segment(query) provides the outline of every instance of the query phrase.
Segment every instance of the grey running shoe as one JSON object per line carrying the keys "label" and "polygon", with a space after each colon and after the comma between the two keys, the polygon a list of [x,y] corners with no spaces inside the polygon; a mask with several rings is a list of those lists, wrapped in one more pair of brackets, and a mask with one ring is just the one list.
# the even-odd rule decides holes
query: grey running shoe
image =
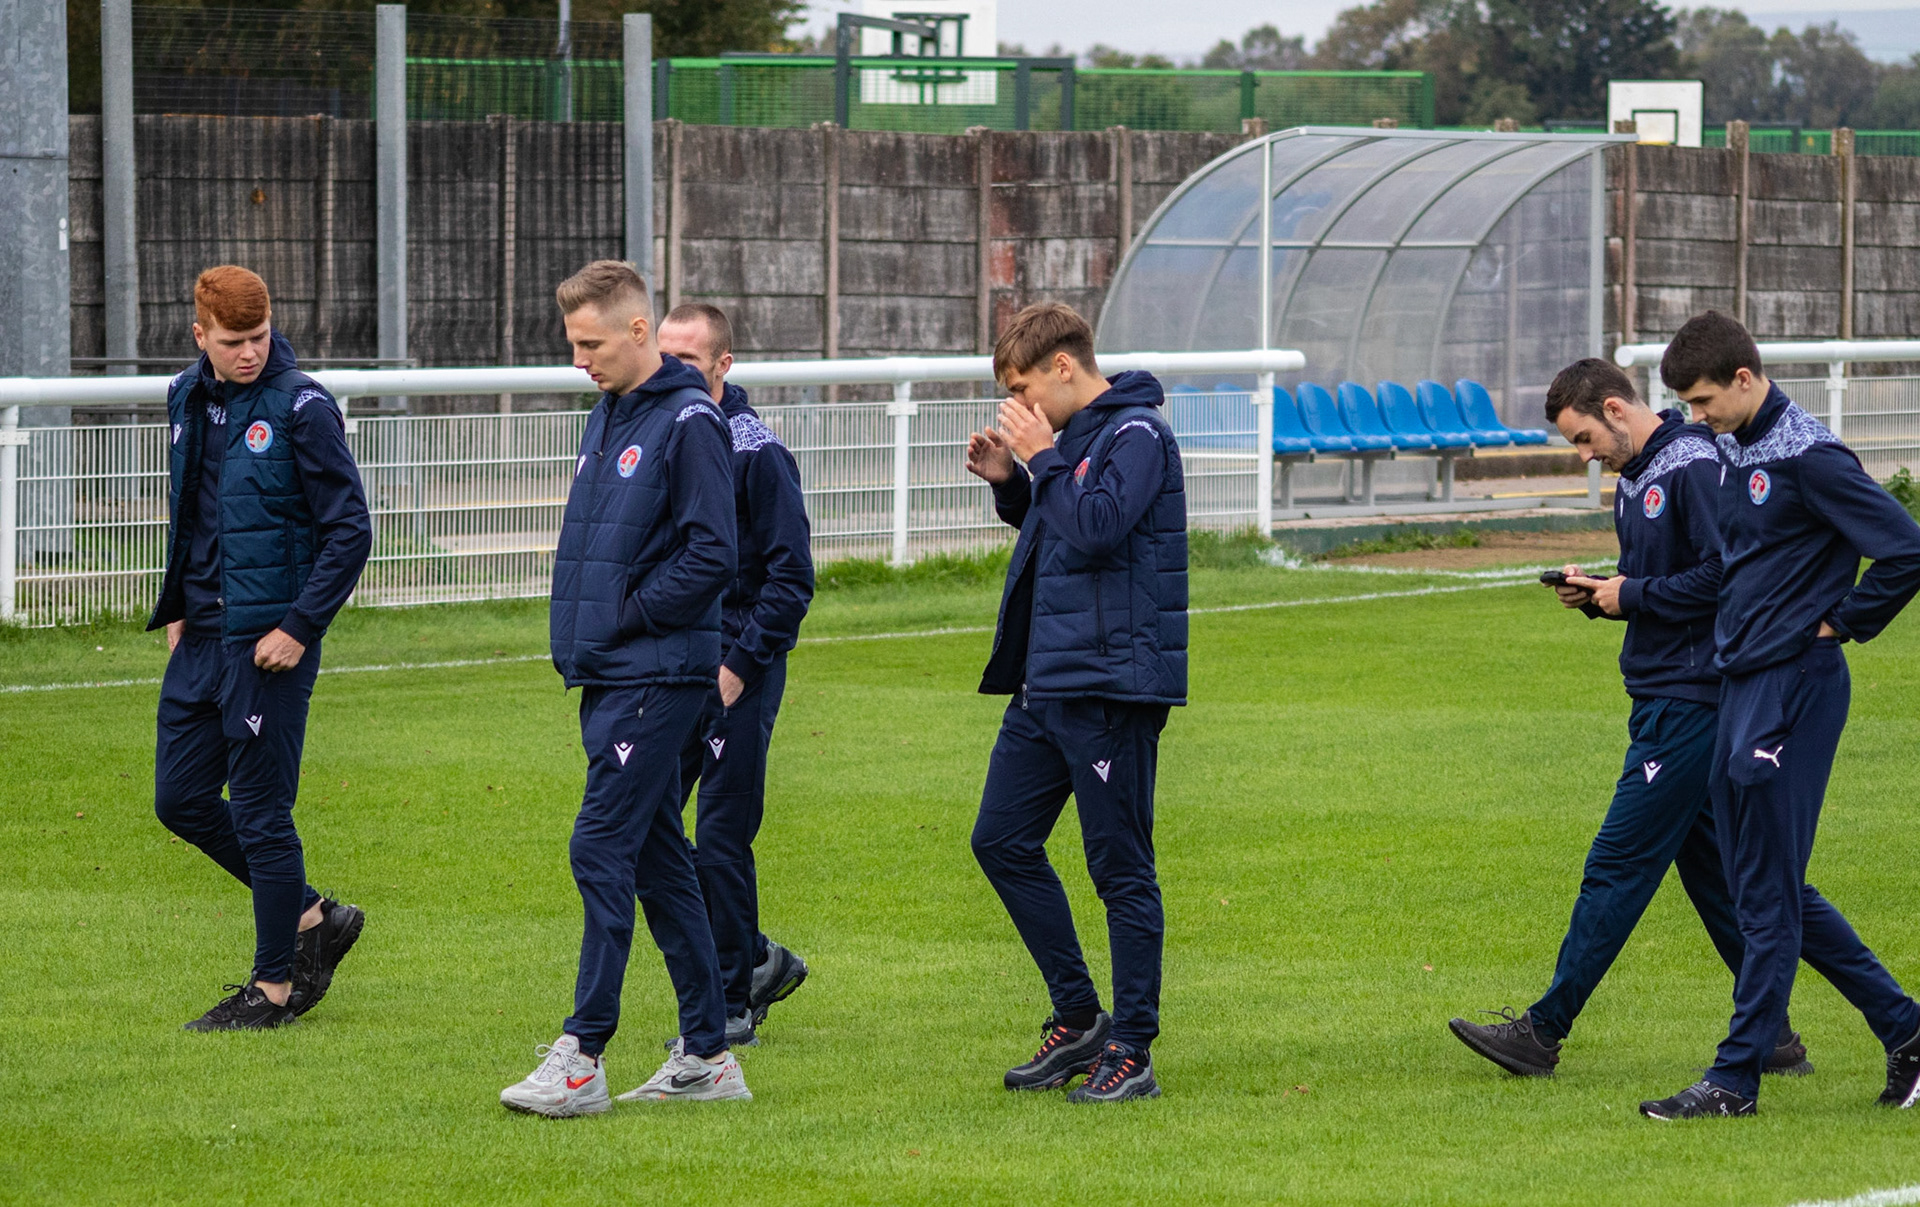
{"label": "grey running shoe", "polygon": [[1890,1050],[1887,1057],[1887,1087],[1877,1100],[1880,1105],[1901,1109],[1912,1108],[1920,1097],[1920,1031],[1900,1047]]}
{"label": "grey running shoe", "polygon": [[500,1096],[502,1104],[512,1110],[557,1118],[603,1113],[611,1109],[604,1063],[582,1053],[577,1037],[564,1034],[551,1045],[541,1045],[535,1053],[543,1057],[541,1064],[523,1080],[503,1090]]}
{"label": "grey running shoe", "polygon": [[729,1052],[723,1052],[708,1060],[686,1053],[684,1043],[671,1047],[669,1058],[648,1082],[618,1096],[620,1101],[697,1101],[736,1099],[750,1102],[752,1095],[745,1082],[737,1059]]}
{"label": "grey running shoe", "polygon": [[1775,1049],[1764,1063],[1762,1073],[1785,1076],[1804,1076],[1814,1072],[1814,1067],[1807,1057],[1807,1050],[1799,1034],[1791,1029],[1790,1024],[1784,1024]]}
{"label": "grey running shoe", "polygon": [[725,1027],[725,1039],[729,1048],[757,1046],[756,1024],[751,1010],[727,1017]]}
{"label": "grey running shoe", "polygon": [[1067,1094],[1067,1101],[1075,1103],[1117,1102],[1140,1098],[1158,1098],[1161,1091],[1154,1077],[1149,1054],[1136,1052],[1121,1044],[1109,1041],[1083,1084]]}
{"label": "grey running shoe", "polygon": [[1449,1028],[1470,1049],[1516,1076],[1546,1077],[1553,1074],[1559,1058],[1560,1042],[1544,1043],[1534,1030],[1529,1013],[1516,1013],[1509,1007],[1497,1012],[1480,1011],[1503,1020],[1492,1024],[1475,1024],[1460,1018],[1450,1019]]}
{"label": "grey running shoe", "polygon": [[769,938],[767,957],[754,968],[751,978],[748,1004],[753,1023],[756,1027],[765,1021],[770,1006],[787,998],[805,981],[809,971],[806,961],[798,955]]}
{"label": "grey running shoe", "polygon": [[1652,1119],[1670,1121],[1699,1118],[1748,1117],[1756,1113],[1757,1101],[1735,1094],[1704,1079],[1666,1099],[1640,1102],[1639,1112]]}
{"label": "grey running shoe", "polygon": [[1074,1077],[1091,1070],[1099,1058],[1111,1029],[1111,1019],[1107,1012],[1097,1012],[1094,1024],[1085,1030],[1076,1030],[1060,1024],[1055,1016],[1050,1016],[1043,1025],[1044,1042],[1030,1060],[1007,1071],[1003,1083],[1008,1090],[1050,1090],[1063,1087]]}
{"label": "grey running shoe", "polygon": [[231,994],[200,1017],[183,1025],[185,1030],[198,1032],[271,1029],[295,1022],[296,1014],[290,999],[288,1005],[277,1005],[257,986],[250,982],[244,985],[232,984],[223,987]]}

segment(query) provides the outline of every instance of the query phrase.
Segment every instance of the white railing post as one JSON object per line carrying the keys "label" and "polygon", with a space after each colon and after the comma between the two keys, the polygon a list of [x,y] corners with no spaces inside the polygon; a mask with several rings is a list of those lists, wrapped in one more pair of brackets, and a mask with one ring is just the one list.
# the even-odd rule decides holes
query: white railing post
{"label": "white railing post", "polygon": [[912,398],[912,384],[909,380],[894,383],[894,397],[886,412],[894,421],[892,546],[892,565],[903,566],[907,564],[911,458],[910,429],[913,416],[917,413],[917,405]]}
{"label": "white railing post", "polygon": [[1256,489],[1256,523],[1263,539],[1271,539],[1273,527],[1273,482],[1274,472],[1273,431],[1276,375],[1270,371],[1258,375],[1258,384],[1253,403],[1256,409],[1257,476]]}
{"label": "white railing post", "polygon": [[1844,440],[1843,421],[1845,396],[1848,388],[1845,373],[1846,361],[1833,361],[1828,363],[1828,374],[1825,384],[1828,406],[1828,426],[1836,438]]}
{"label": "white railing post", "polygon": [[20,407],[8,406],[0,410],[0,622],[12,622],[16,615],[16,574],[18,543],[18,471],[19,449],[26,441],[26,434],[19,430]]}

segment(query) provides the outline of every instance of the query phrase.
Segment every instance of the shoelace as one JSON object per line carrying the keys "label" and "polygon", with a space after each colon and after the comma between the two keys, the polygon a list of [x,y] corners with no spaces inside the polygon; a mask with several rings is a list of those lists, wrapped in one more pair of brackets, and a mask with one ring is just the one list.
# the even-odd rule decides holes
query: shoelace
{"label": "shoelace", "polygon": [[1513,1027],[1528,1035],[1532,1035],[1532,1026],[1529,1017],[1516,1013],[1515,1008],[1508,1006],[1497,1011],[1489,1010],[1476,1011],[1478,1013],[1502,1019],[1502,1023],[1494,1024],[1495,1027]]}
{"label": "shoelace", "polygon": [[1074,1032],[1050,1018],[1042,1025],[1047,1037],[1032,1059],[1033,1063],[1042,1060],[1056,1048],[1069,1041],[1069,1036],[1077,1039],[1081,1033]]}
{"label": "shoelace", "polygon": [[1113,1048],[1104,1049],[1088,1076],[1087,1084],[1097,1091],[1104,1092],[1112,1089],[1130,1075],[1136,1064],[1135,1058],[1130,1055],[1125,1055]]}
{"label": "shoelace", "polygon": [[577,1053],[571,1053],[554,1045],[541,1044],[536,1047],[536,1055],[542,1057],[542,1062],[530,1076],[528,1080],[544,1084],[558,1082],[565,1076],[566,1070],[572,1059]]}

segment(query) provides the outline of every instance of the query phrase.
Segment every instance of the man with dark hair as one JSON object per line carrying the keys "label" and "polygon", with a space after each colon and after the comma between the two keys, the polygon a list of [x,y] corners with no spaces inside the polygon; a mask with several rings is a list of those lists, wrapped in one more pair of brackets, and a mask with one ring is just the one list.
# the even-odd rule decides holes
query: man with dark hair
{"label": "man with dark hair", "polygon": [[738,1064],[727,1047],[719,967],[698,880],[682,827],[679,758],[720,670],[720,595],[735,573],[735,522],[727,430],[700,374],[658,350],[646,286],[631,265],[596,260],[556,288],[575,362],[603,391],[587,422],[555,552],[550,624],[552,659],[568,687],[581,687],[580,724],[588,764],[586,789],[569,848],[585,918],[573,1013],[535,1071],[500,1094],[508,1108],[559,1118],[603,1112],[611,1107],[602,1052],[616,1031],[638,896],[679,998],[680,1033],[661,1069],[622,1101],[751,1099]]}
{"label": "man with dark hair", "polygon": [[[1718,458],[1709,428],[1685,423],[1677,410],[1657,415],[1641,401],[1623,371],[1601,359],[1583,359],[1561,371],[1548,390],[1545,413],[1582,456],[1620,475],[1615,494],[1618,574],[1598,578],[1568,564],[1556,589],[1563,606],[1627,623],[1619,662],[1631,703],[1628,753],[1608,813],[1592,845],[1551,984],[1542,998],[1520,1015],[1504,1009],[1501,1022],[1482,1025],[1454,1018],[1449,1028],[1472,1050],[1517,1076],[1551,1076],[1573,1022],[1620,952],[1672,865],[1728,969],[1738,972],[1743,949],[1717,846],[1707,780],[1716,728],[1719,676],[1712,668],[1711,626],[1722,571],[1716,512]],[[1783,1019],[1778,1041],[1767,1057],[1767,1072],[1811,1073],[1804,1047]]]}
{"label": "man with dark hair", "polygon": [[196,281],[194,339],[203,352],[197,365],[176,376],[168,391],[171,444],[167,567],[149,629],[165,627],[170,652],[157,711],[155,811],[166,828],[199,848],[252,892],[256,937],[252,972],[227,997],[186,1027],[195,1031],[266,1029],[287,1024],[317,1005],[365,923],[361,909],[322,896],[307,883],[303,846],[293,820],[307,718],[325,631],[354,589],[370,552],[372,528],[366,495],[345,438],[343,415],[333,397],[298,368],[292,346],[271,324],[270,296],[259,275],[227,264],[203,272]]}
{"label": "man with dark hair", "polygon": [[[1909,1108],[1920,1095],[1920,1010],[1831,904],[1805,878],[1827,782],[1850,702],[1850,681],[1842,642],[1868,640],[1883,630],[1920,588],[1920,527],[1865,471],[1855,455],[1762,375],[1758,350],[1741,324],[1712,313],[1691,320],[1676,334],[1661,365],[1662,381],[1719,435],[1718,519],[1724,563],[1715,631],[1715,669],[1723,675],[1711,784],[1716,828],[1745,946],[1728,1034],[1702,1080],[1664,1100],[1642,1102],[1641,1113],[1662,1120],[1753,1115],[1760,1072],[1785,1017],[1798,963],[1803,958],[1861,1011],[1889,1054],[1882,1105]],[[1873,563],[1855,582],[1863,555]]]}
{"label": "man with dark hair", "polygon": [[723,311],[702,302],[676,307],[659,327],[659,347],[702,375],[730,425],[739,568],[722,599],[723,644],[717,683],[681,756],[682,794],[698,781],[695,859],[719,960],[727,1007],[726,1036],[729,1047],[757,1044],[756,1031],[771,1005],[790,995],[809,974],[805,960],[761,932],[753,845],[763,818],[768,747],[785,686],[787,653],[794,647],[814,589],[809,526],[797,463],[785,445],[760,419],[743,389],[724,380],[733,363],[731,326]]}
{"label": "man with dark hair", "polygon": [[[1149,1053],[1157,1033],[1164,922],[1152,837],[1157,745],[1171,706],[1187,702],[1187,541],[1182,461],[1172,430],[1159,411],[1163,389],[1151,375],[1137,371],[1105,379],[1094,362],[1090,327],[1062,304],[1020,311],[995,343],[994,371],[1011,395],[999,407],[998,424],[969,437],[967,469],[992,485],[998,515],[1019,530],[981,693],[1012,695],[990,762],[971,847],[1045,978],[1053,1010],[1039,1051],[1003,1079],[1007,1089],[1053,1090],[1086,1073],[1070,1102],[1108,1102],[1159,1095]],[[1106,907],[1113,974],[1113,1015],[1105,1013],[1083,958],[1063,889],[1044,846],[1069,795],[1075,799],[1091,881]]]}

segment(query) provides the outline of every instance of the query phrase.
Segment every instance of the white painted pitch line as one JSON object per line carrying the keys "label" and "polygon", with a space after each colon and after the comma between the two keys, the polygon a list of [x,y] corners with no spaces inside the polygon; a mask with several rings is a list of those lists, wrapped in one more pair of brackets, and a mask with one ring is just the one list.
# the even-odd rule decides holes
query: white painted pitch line
{"label": "white painted pitch line", "polygon": [[1791,1207],[1902,1207],[1913,1204],[1920,1204],[1920,1184],[1901,1187],[1870,1191],[1842,1199],[1797,1202]]}
{"label": "white painted pitch line", "polygon": [[[1224,614],[1295,607],[1339,604],[1448,594],[1525,585],[1532,580],[1516,578],[1499,581],[1476,582],[1468,585],[1443,586],[1339,596],[1190,609],[1192,615]],[[407,662],[323,668],[321,673],[325,675],[444,669],[548,661],[548,654],[411,663]],[[877,641],[988,633],[993,632],[993,626],[964,626],[912,631],[802,638],[803,645]],[[0,685],[0,694],[11,694],[158,685],[159,677],[116,680],[26,685]]]}

